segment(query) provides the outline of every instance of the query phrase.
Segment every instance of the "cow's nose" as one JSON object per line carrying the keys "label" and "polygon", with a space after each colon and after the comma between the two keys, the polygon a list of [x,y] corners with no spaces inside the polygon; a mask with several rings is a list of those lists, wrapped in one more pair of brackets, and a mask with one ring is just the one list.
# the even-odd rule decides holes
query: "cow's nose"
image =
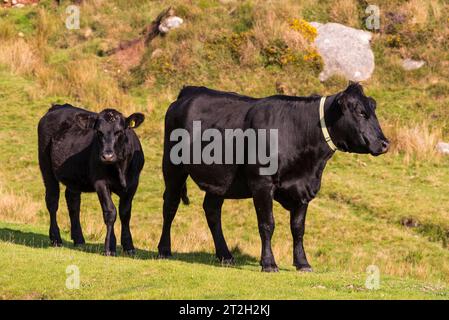
{"label": "cow's nose", "polygon": [[112,161],[114,158],[114,153],[109,151],[110,152],[104,152],[102,155],[102,160],[105,161]]}
{"label": "cow's nose", "polygon": [[381,151],[382,153],[386,153],[389,149],[390,145],[390,142],[386,139],[382,141],[381,146],[382,147]]}

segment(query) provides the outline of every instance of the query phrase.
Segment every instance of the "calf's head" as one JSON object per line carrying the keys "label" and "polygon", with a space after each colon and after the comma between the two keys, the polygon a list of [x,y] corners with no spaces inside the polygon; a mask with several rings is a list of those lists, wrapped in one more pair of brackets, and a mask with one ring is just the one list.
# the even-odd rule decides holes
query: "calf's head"
{"label": "calf's head", "polygon": [[373,98],[365,96],[362,86],[356,83],[351,83],[346,90],[336,95],[335,102],[336,106],[332,105],[333,113],[332,122],[334,122],[333,129],[335,136],[335,143],[338,149],[348,152],[367,154],[368,153],[376,156],[386,153],[389,148],[389,142],[383,133],[376,115],[376,102]]}
{"label": "calf's head", "polygon": [[123,159],[128,141],[127,135],[127,131],[138,127],[144,120],[144,115],[140,113],[135,113],[126,118],[119,112],[113,109],[106,109],[97,114],[91,114],[81,113],[76,115],[76,121],[79,126],[84,129],[94,129],[96,136],[96,140],[98,144],[99,157],[100,161],[106,164],[112,164]]}

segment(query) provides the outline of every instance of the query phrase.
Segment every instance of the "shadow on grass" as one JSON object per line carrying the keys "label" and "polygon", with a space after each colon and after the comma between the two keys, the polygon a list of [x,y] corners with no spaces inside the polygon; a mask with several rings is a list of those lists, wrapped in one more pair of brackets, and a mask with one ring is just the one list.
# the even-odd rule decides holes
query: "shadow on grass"
{"label": "shadow on grass", "polygon": [[[33,248],[51,248],[48,236],[39,233],[31,232],[27,232],[15,229],[7,228],[0,228],[0,241],[26,246]],[[169,260],[180,261],[190,263],[197,263],[221,267],[222,265],[217,259],[214,254],[201,251],[197,252],[181,253],[173,252],[173,256]],[[254,266],[258,266],[259,264],[258,260],[251,256],[244,253],[237,247],[231,250],[237,265],[231,266],[230,267],[235,268],[239,268],[250,265]],[[104,246],[103,243],[87,243],[81,247],[74,247],[72,243],[67,241],[63,240],[63,247],[73,250],[94,254],[103,255]],[[157,260],[157,252],[146,250],[136,248],[136,254],[129,259],[146,260]],[[127,256],[122,253],[121,247],[117,245],[117,256]]]}

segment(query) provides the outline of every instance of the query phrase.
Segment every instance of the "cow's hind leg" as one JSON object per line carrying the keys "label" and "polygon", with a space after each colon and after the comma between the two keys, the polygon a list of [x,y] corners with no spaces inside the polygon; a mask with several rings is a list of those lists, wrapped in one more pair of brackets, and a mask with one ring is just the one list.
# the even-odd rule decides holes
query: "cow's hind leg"
{"label": "cow's hind leg", "polygon": [[80,211],[81,193],[76,191],[72,191],[68,187],[65,192],[65,196],[69,213],[71,225],[71,238],[74,242],[74,246],[80,246],[85,244],[85,240],[83,236],[80,220]]}
{"label": "cow's hind leg", "polygon": [[182,192],[187,178],[187,174],[173,171],[172,174],[164,176],[166,188],[163,197],[164,201],[163,206],[163,225],[161,237],[158,246],[158,258],[167,258],[172,255],[171,250],[171,226],[179,205],[181,198]]}
{"label": "cow's hind leg", "polygon": [[227,265],[234,264],[234,259],[228,248],[223,234],[221,220],[221,209],[223,204],[224,198],[208,193],[206,193],[203,204],[203,206],[206,216],[208,225],[212,234],[216,250],[216,255],[221,263]]}

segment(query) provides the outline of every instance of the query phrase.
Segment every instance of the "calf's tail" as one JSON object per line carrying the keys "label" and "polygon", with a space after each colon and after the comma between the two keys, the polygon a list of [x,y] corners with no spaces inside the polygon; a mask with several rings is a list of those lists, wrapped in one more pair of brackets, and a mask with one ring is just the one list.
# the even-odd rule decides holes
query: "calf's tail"
{"label": "calf's tail", "polygon": [[181,199],[184,205],[189,205],[190,203],[190,202],[189,198],[187,194],[187,188],[186,183],[185,183],[181,191]]}

